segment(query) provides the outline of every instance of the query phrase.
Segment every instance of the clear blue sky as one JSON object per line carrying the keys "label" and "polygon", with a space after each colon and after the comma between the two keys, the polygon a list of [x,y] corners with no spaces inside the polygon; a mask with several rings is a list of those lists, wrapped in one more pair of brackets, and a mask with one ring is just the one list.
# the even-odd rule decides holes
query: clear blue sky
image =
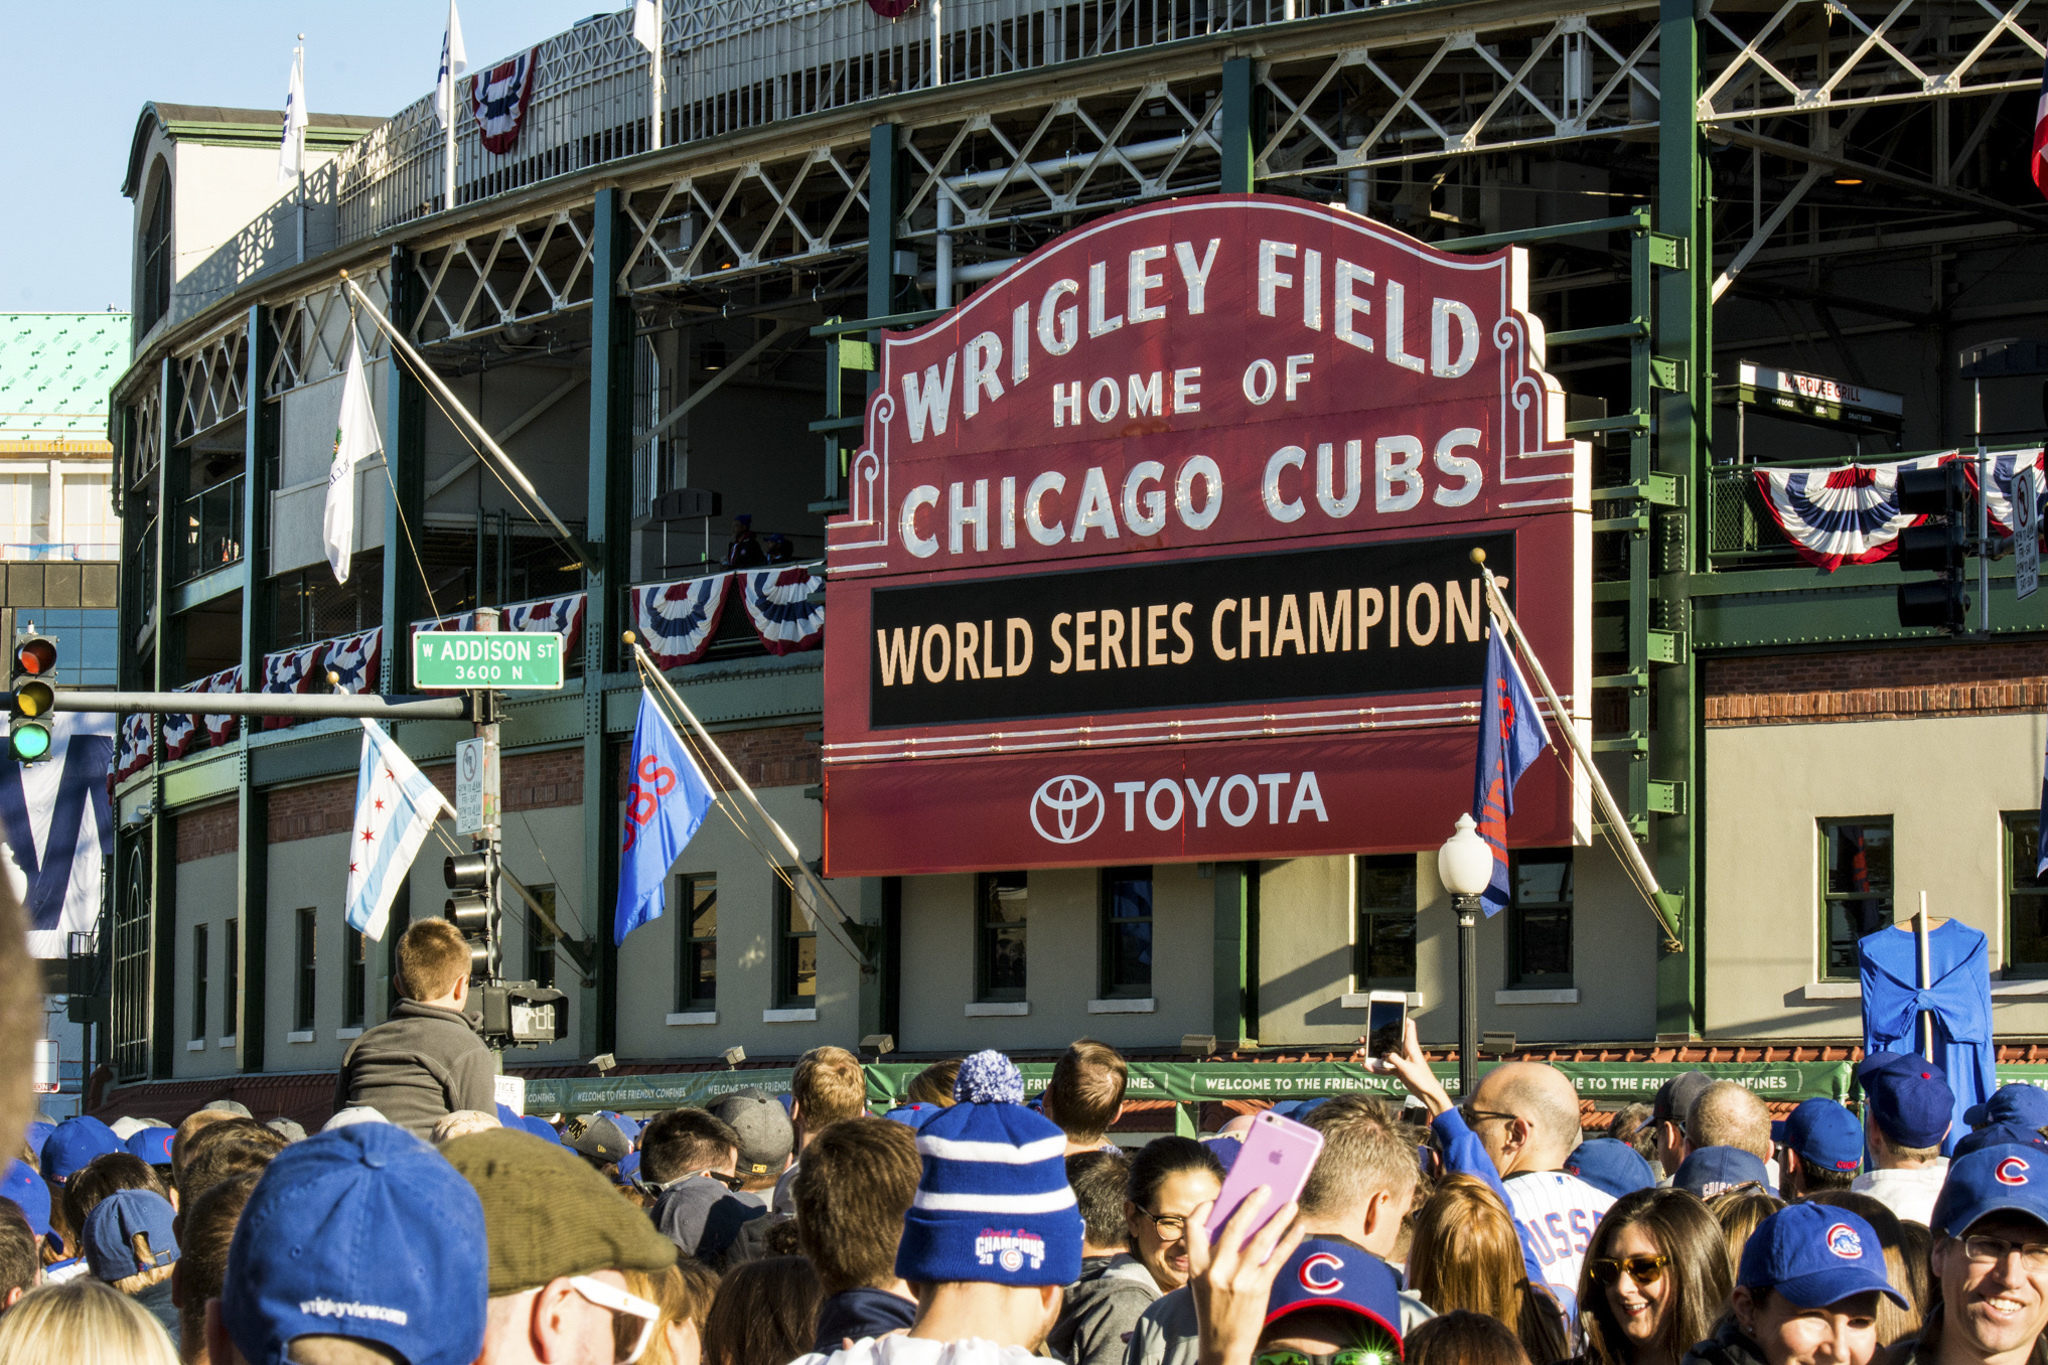
{"label": "clear blue sky", "polygon": [[[438,66],[447,0],[227,0],[40,4],[3,0],[8,76],[0,85],[0,178],[11,200],[0,223],[0,309],[11,311],[88,311],[129,306],[132,205],[119,193],[131,139],[142,106],[147,101],[281,110],[296,33],[306,33],[308,103],[315,112],[389,116],[431,89]],[[466,50],[472,71],[567,28],[591,13],[626,8],[626,0],[468,0],[460,5]]]}

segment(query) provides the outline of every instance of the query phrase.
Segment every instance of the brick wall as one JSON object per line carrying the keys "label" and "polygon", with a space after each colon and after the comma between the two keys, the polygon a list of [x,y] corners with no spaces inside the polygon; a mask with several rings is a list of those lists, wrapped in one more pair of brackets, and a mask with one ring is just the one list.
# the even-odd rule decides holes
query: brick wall
{"label": "brick wall", "polygon": [[236,801],[228,800],[198,809],[178,812],[175,824],[175,861],[180,864],[235,852],[238,844],[238,814]]}
{"label": "brick wall", "polygon": [[1712,728],[1742,726],[2023,713],[2048,709],[2048,641],[1704,660],[1700,672],[1705,724]]}
{"label": "brick wall", "polygon": [[[353,818],[356,780],[351,776],[277,790],[271,794],[268,831],[272,844],[347,831]],[[500,789],[506,813],[579,805],[582,799],[581,750],[565,749],[540,753],[508,756],[503,763]],[[452,803],[454,796],[454,770],[451,762],[424,767],[423,771]],[[233,848],[235,808],[227,804],[228,848]],[[184,860],[184,829],[189,816],[180,820],[180,860]]]}
{"label": "brick wall", "polygon": [[[805,737],[809,726],[797,725],[714,733],[713,738],[750,787],[767,787],[813,785],[821,782],[821,751],[817,743]],[[618,795],[623,798],[628,780],[629,746],[622,746],[618,757]],[[704,773],[716,791],[727,789],[723,773],[713,765]]]}
{"label": "brick wall", "polygon": [[352,821],[355,796],[356,778],[350,776],[276,790],[269,796],[267,833],[269,844],[275,844],[348,831]]}

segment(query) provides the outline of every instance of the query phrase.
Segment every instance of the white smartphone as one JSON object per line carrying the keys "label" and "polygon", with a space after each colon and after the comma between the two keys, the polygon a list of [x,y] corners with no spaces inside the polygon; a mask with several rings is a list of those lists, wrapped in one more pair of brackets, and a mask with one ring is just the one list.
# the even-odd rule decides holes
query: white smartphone
{"label": "white smartphone", "polygon": [[1367,1029],[1369,1055],[1376,1061],[1400,1051],[1403,1045],[1407,1006],[1407,997],[1404,992],[1376,990],[1369,993]]}

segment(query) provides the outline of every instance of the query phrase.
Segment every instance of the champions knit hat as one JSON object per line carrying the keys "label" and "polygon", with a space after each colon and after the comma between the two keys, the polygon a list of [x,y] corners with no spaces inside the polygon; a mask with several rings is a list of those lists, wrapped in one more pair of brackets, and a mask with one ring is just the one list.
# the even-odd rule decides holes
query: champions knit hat
{"label": "champions knit hat", "polygon": [[1083,1225],[1064,1168],[1065,1135],[1053,1122],[1025,1108],[1022,1076],[1007,1058],[992,1050],[974,1054],[962,1062],[954,1088],[955,1103],[927,1122],[916,1134],[923,1167],[916,1195],[906,1218],[895,1264],[896,1276],[912,1283],[979,1282],[1011,1286],[1072,1285],[1080,1276]]}
{"label": "champions knit hat", "polygon": [[1396,1359],[1402,1353],[1399,1284],[1391,1267],[1374,1255],[1343,1241],[1309,1238],[1302,1241],[1277,1275],[1270,1292],[1265,1320],[1266,1327],[1290,1313],[1319,1309],[1336,1309],[1364,1316],[1387,1335]]}
{"label": "champions knit hat", "polygon": [[127,1189],[114,1192],[97,1204],[87,1217],[81,1238],[88,1267],[95,1278],[109,1283],[172,1264],[181,1254],[172,1229],[175,1211],[167,1199],[151,1190]]}
{"label": "champions knit hat", "polygon": [[1840,1103],[1830,1098],[1814,1097],[1800,1103],[1786,1120],[1772,1124],[1772,1139],[1784,1144],[1797,1154],[1803,1164],[1834,1172],[1852,1172],[1858,1169],[1863,1155],[1863,1132],[1856,1118]]}
{"label": "champions knit hat", "polygon": [[1797,1203],[1773,1213],[1757,1226],[1743,1249],[1736,1282],[1741,1288],[1773,1290],[1800,1308],[1822,1308],[1858,1294],[1877,1291],[1905,1308],[1908,1301],[1888,1283],[1883,1248],[1873,1228],[1858,1214],[1834,1205]]}
{"label": "champions knit hat", "polygon": [[1978,1221],[1994,1212],[2013,1211],[2048,1224],[2048,1153],[2031,1146],[2011,1144],[1987,1146],[1952,1159],[1928,1225],[1936,1236],[1961,1237]]}
{"label": "champions knit hat", "polygon": [[394,1124],[355,1123],[291,1144],[279,1152],[256,1184],[233,1235],[220,1300],[226,1330],[249,1365],[285,1365],[290,1342],[304,1335],[337,1335],[382,1344],[413,1365],[472,1365],[483,1347],[487,1289],[487,1250],[483,1209],[473,1187],[428,1144]]}
{"label": "champions knit hat", "polygon": [[2013,1083],[1999,1088],[1985,1102],[1970,1107],[1964,1114],[1965,1122],[1975,1129],[2004,1123],[2027,1129],[2037,1129],[2048,1124],[2048,1090],[2026,1083]]}
{"label": "champions knit hat", "polygon": [[1704,1200],[1747,1184],[1755,1184],[1765,1193],[1776,1193],[1770,1183],[1768,1170],[1761,1159],[1748,1150],[1727,1146],[1698,1148],[1686,1157],[1673,1178],[1673,1186],[1690,1192]]}
{"label": "champions knit hat", "polygon": [[1566,1159],[1562,1169],[1617,1199],[1658,1183],[1649,1165],[1629,1144],[1610,1138],[1583,1141]]}
{"label": "champions knit hat", "polygon": [[721,1097],[707,1107],[709,1112],[729,1125],[738,1137],[737,1174],[744,1179],[757,1178],[783,1170],[794,1147],[793,1124],[781,1105],[761,1090],[748,1088]]}
{"label": "champions knit hat", "polygon": [[1955,1098],[1940,1069],[1920,1058],[1895,1054],[1875,1054],[1857,1072],[1874,1122],[1889,1141],[1905,1148],[1930,1148],[1939,1145],[1951,1124]]}
{"label": "champions knit hat", "polygon": [[41,1157],[42,1172],[46,1179],[62,1184],[96,1157],[107,1153],[127,1150],[104,1122],[89,1116],[68,1118],[57,1126],[44,1145]]}
{"label": "champions knit hat", "polygon": [[175,1130],[166,1128],[143,1127],[128,1136],[124,1144],[127,1150],[146,1163],[153,1165],[169,1165],[173,1162],[171,1153]]}
{"label": "champions knit hat", "polygon": [[31,1228],[39,1238],[48,1236],[50,1229],[51,1198],[48,1186],[36,1171],[24,1161],[18,1159],[11,1162],[0,1177],[0,1196],[10,1199],[20,1207]]}

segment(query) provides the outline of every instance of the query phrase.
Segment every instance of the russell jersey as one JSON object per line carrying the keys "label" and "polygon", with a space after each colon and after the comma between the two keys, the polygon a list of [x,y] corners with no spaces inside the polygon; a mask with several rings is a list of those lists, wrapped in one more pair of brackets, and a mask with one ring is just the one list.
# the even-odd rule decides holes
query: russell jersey
{"label": "russell jersey", "polygon": [[1505,1181],[1512,1215],[1520,1229],[1525,1246],[1534,1252],[1543,1269],[1544,1277],[1571,1319],[1575,1321],[1577,1288],[1584,1256],[1597,1224],[1616,1199],[1568,1172],[1553,1171],[1514,1175]]}

